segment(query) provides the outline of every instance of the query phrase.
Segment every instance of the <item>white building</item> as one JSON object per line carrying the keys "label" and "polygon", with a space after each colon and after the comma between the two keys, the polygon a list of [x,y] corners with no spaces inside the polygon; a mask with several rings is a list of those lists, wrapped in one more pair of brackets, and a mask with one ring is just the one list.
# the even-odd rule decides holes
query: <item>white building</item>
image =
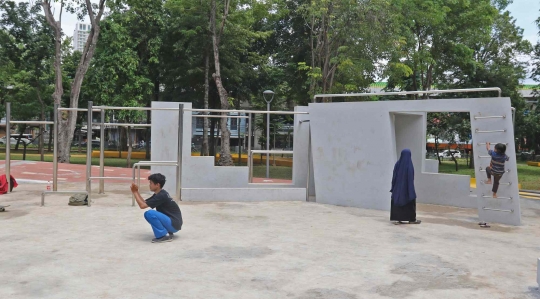
{"label": "white building", "polygon": [[76,25],[73,36],[73,45],[74,51],[83,51],[92,25],[88,24],[80,23],[76,23]]}

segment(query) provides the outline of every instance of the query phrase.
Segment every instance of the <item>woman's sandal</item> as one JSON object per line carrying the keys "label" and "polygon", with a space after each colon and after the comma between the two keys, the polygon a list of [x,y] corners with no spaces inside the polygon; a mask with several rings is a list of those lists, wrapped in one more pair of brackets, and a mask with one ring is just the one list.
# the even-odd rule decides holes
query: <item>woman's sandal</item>
{"label": "woman's sandal", "polygon": [[485,228],[490,228],[490,224],[489,226],[486,222],[482,222],[478,223],[480,227]]}

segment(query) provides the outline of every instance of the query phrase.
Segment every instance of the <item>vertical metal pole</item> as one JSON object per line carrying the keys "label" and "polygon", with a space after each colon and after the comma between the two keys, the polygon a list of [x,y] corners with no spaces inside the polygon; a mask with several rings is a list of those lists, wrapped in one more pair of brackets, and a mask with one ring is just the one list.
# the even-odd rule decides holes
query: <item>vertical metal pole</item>
{"label": "vertical metal pole", "polygon": [[247,115],[249,116],[248,127],[248,149],[247,154],[248,164],[247,162],[248,168],[248,182],[251,183],[252,181],[252,172],[251,153],[251,132],[252,124],[251,126],[252,118],[252,114],[250,113]]}
{"label": "vertical metal pole", "polygon": [[[104,178],[104,152],[105,142],[104,144],[105,138],[104,122],[105,116],[105,110],[101,108],[101,113],[100,134],[100,176]],[[99,184],[99,194],[103,194],[104,192],[104,179],[100,179]]]}
{"label": "vertical metal pole", "polygon": [[[266,150],[269,151],[270,139],[270,113],[267,113],[267,126]],[[266,156],[266,177],[268,180],[269,176],[269,154],[267,151]],[[270,111],[270,102],[267,102],[267,111]]]}
{"label": "vertical metal pole", "polygon": [[[58,122],[58,112],[59,104],[54,104],[53,118],[54,124],[53,132],[52,136],[53,140],[53,191],[57,191],[58,175],[58,135],[59,131]],[[49,132],[49,138],[51,138],[51,134]]]}
{"label": "vertical metal pole", "polygon": [[306,194],[306,202],[309,202],[309,189],[310,185],[311,169],[311,131],[310,126],[309,124],[308,135],[308,152],[307,175]]}
{"label": "vertical metal pole", "polygon": [[11,104],[10,102],[6,102],[6,143],[5,172],[7,183],[8,188],[7,191],[9,193],[11,188],[10,175],[10,154],[11,146],[10,137],[11,139],[10,132],[10,126],[11,108]]}
{"label": "vertical metal pole", "polygon": [[[132,182],[134,185],[135,181],[135,174],[136,164],[137,164],[136,162],[134,166],[133,164],[132,171]],[[132,206],[135,206],[135,198],[132,192]]]}
{"label": "vertical metal pole", "polygon": [[92,203],[91,196],[91,181],[90,177],[87,177],[88,194],[87,200],[88,206],[89,208],[91,205],[91,201]]}
{"label": "vertical metal pole", "polygon": [[[239,157],[238,163],[239,167],[241,164],[241,156],[240,139],[240,134],[241,120],[242,120],[241,118],[237,118],[237,133],[238,151],[238,159]],[[238,113],[237,115],[239,116],[240,114]]]}
{"label": "vertical metal pole", "polygon": [[176,188],[176,199],[181,202],[182,174],[182,159],[183,147],[182,149],[183,143],[183,128],[184,108],[184,104],[179,104],[179,108],[178,131],[178,145],[177,160],[176,179],[177,183]]}
{"label": "vertical metal pole", "polygon": [[[89,100],[88,104],[87,119],[87,148],[86,171],[87,183],[86,190],[90,195],[91,181],[90,179],[91,175],[91,165],[92,143],[92,110],[93,102]],[[90,204],[90,199],[89,201],[89,206]]]}
{"label": "vertical metal pole", "polygon": [[512,115],[512,119],[514,131],[515,134],[515,118],[516,108],[512,107],[511,109],[512,111],[513,117]]}
{"label": "vertical metal pole", "polygon": [[137,177],[137,185],[139,188],[140,190],[141,174],[141,166],[139,165],[137,165],[138,176]]}

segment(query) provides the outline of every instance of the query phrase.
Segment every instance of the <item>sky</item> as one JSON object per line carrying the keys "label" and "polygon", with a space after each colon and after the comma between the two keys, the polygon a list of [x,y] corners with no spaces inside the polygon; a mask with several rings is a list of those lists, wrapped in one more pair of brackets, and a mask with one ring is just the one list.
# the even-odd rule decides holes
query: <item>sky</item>
{"label": "sky", "polygon": [[[540,16],[540,0],[514,0],[513,3],[506,8],[516,20],[516,25],[523,29],[524,29],[524,38],[529,40],[534,45],[539,39],[538,34],[539,30],[534,21]],[[64,12],[62,18],[62,27],[65,34],[69,36],[73,36],[75,25],[78,21],[76,16]],[[55,16],[58,16],[60,6],[57,2],[55,5],[56,11]],[[535,82],[530,79],[526,79],[523,83],[528,84],[534,84]],[[29,0],[14,0],[17,2],[24,2]],[[85,23],[89,23],[89,20],[87,16]],[[94,3],[98,1],[91,1]]]}

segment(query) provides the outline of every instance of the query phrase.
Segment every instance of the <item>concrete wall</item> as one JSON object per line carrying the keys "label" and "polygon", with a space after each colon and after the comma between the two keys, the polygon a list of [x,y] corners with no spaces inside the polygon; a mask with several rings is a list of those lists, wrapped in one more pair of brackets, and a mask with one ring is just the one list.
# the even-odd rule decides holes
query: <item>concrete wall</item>
{"label": "concrete wall", "polygon": [[[246,201],[275,200],[305,200],[306,196],[305,190],[307,174],[307,148],[309,123],[299,124],[300,119],[304,119],[308,116],[298,115],[295,119],[295,139],[293,161],[293,184],[257,184],[248,182],[248,166],[214,166],[214,157],[207,157],[191,156],[191,138],[192,127],[191,112],[187,111],[184,115],[184,129],[182,176],[182,200],[211,200],[218,201],[237,200],[241,199]],[[178,111],[169,111],[153,110],[152,115],[152,161],[177,161],[177,151]],[[176,186],[176,171],[175,167],[152,166],[152,173],[161,172],[169,179],[165,187],[171,194],[175,194]],[[178,108],[179,103],[171,102],[153,102],[151,107],[168,108]],[[191,103],[184,103],[186,108],[191,108]],[[257,192],[249,191],[256,188]],[[306,107],[296,109],[308,109]]]}
{"label": "concrete wall", "polygon": [[[425,117],[413,116],[409,115],[426,112],[470,112],[471,116],[480,112],[484,115],[510,115],[510,98],[486,98],[482,99],[460,99],[341,103],[317,103],[309,105],[314,162],[315,185],[317,197],[317,202],[338,205],[384,210],[388,210],[390,205],[390,187],[393,167],[399,151],[406,146],[414,151],[413,161],[418,173],[427,168],[423,167],[425,143]],[[469,196],[469,176],[419,174],[415,180],[419,201],[454,206],[472,207],[476,205],[476,198]],[[491,199],[488,207],[501,207],[515,212],[484,212],[492,216],[489,221],[513,224],[519,224],[519,202],[514,200],[511,209],[500,200]],[[513,141],[513,130],[508,130],[503,134],[491,134],[492,138],[504,140],[510,144],[507,151],[513,158],[507,166],[515,175],[516,169]],[[502,192],[515,194],[514,198],[518,198],[516,183]],[[498,123],[497,127],[511,128],[511,117],[506,117],[506,123]],[[475,153],[475,165],[483,165]],[[517,183],[517,178],[510,175],[505,178]],[[473,133],[473,139],[476,143],[478,139]],[[477,167],[477,178],[481,176]]]}
{"label": "concrete wall", "polygon": [[426,159],[424,165],[424,172],[427,173],[438,173],[439,168],[439,164],[438,160]]}

